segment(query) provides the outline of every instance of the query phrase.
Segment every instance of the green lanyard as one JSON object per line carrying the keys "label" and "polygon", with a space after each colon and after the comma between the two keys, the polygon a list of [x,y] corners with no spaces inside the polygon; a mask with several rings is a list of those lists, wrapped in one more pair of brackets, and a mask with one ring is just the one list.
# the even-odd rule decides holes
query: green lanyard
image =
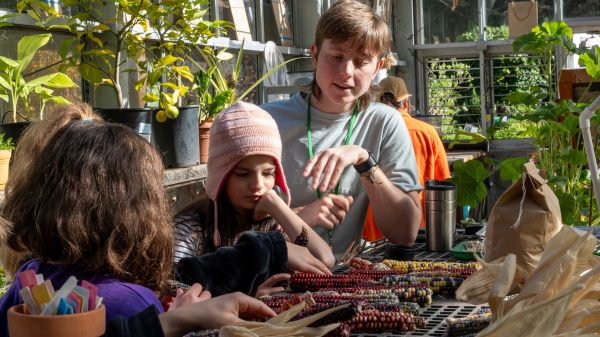
{"label": "green lanyard", "polygon": [[[309,159],[312,159],[314,155],[313,152],[312,138],[311,117],[311,96],[309,93],[308,97],[307,118],[307,130],[308,152]],[[356,121],[359,108],[358,109],[358,104],[356,104],[352,113],[350,124],[344,142],[345,145],[349,145],[350,141]],[[320,199],[322,196],[319,188],[316,189],[317,197]],[[339,194],[339,181],[334,190],[334,193]]]}

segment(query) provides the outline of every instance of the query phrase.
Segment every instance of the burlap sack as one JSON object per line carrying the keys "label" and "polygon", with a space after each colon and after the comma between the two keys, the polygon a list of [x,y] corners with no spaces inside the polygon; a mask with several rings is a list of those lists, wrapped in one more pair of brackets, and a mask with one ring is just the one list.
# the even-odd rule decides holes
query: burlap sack
{"label": "burlap sack", "polygon": [[547,184],[546,178],[541,177],[534,163],[530,162],[524,165],[525,171],[522,178],[517,181],[506,191],[500,197],[492,209],[486,229],[485,261],[493,261],[508,254],[515,254],[517,259],[517,271],[521,278],[520,282],[524,281],[535,268],[539,262],[546,245],[560,230],[562,226],[560,207],[557,197]]}

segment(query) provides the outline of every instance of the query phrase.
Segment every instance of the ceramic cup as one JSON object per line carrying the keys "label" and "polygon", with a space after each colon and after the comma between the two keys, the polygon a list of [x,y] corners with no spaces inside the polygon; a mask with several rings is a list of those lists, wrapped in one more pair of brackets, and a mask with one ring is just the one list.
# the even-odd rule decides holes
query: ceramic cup
{"label": "ceramic cup", "polygon": [[9,335],[12,337],[32,337],[36,336],[55,337],[97,337],[104,334],[106,325],[106,315],[104,305],[95,310],[79,314],[43,316],[37,315],[29,315],[24,304],[20,304],[9,308],[7,315]]}

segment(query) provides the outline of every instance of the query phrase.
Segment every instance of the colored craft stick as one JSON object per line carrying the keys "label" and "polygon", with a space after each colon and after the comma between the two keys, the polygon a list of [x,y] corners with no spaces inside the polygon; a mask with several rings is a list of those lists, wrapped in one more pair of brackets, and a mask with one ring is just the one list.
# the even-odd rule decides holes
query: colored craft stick
{"label": "colored craft stick", "polygon": [[34,271],[30,269],[24,271],[22,271],[18,273],[17,278],[19,279],[20,287],[21,288],[31,288],[37,286],[38,284],[36,280],[36,276]]}
{"label": "colored craft stick", "polygon": [[31,291],[33,298],[38,305],[46,304],[46,303],[50,302],[51,298],[51,295],[48,288],[47,287],[46,283],[43,283],[31,288]]}
{"label": "colored craft stick", "polygon": [[76,310],[77,306],[78,306],[76,301],[69,297],[67,297],[63,299],[67,304],[70,309],[71,314],[72,313],[76,313]]}
{"label": "colored craft stick", "polygon": [[67,297],[69,299],[70,299],[76,303],[76,305],[74,308],[74,313],[81,313],[82,311],[82,300],[83,300],[80,295],[72,291],[72,293],[71,291]]}
{"label": "colored craft stick", "polygon": [[82,280],[81,283],[81,287],[82,287],[88,290],[89,295],[88,306],[89,310],[92,310],[96,308],[96,301],[98,288],[94,285],[86,280]]}
{"label": "colored craft stick", "polygon": [[73,314],[73,310],[72,306],[70,306],[64,298],[61,298],[59,302],[57,313],[59,315]]}
{"label": "colored craft stick", "polygon": [[96,303],[96,309],[97,309],[101,306],[103,301],[103,297],[97,296]]}
{"label": "colored craft stick", "polygon": [[55,291],[53,286],[50,280],[45,280],[44,283],[45,284],[47,289],[48,289],[48,292],[52,298],[53,294],[54,296]]}
{"label": "colored craft stick", "polygon": [[26,287],[19,289],[19,293],[24,303],[25,303],[30,314],[37,315],[39,315],[41,311],[40,307],[38,305],[33,298],[31,291],[31,289],[27,287]]}
{"label": "colored craft stick", "polygon": [[60,299],[68,296],[68,295],[74,288],[77,284],[77,279],[73,276],[71,276],[55,294],[52,299],[44,309],[42,310],[41,315],[50,315],[56,313],[56,312]]}
{"label": "colored craft stick", "polygon": [[88,311],[89,299],[89,293],[88,289],[86,289],[80,286],[76,286],[73,290],[78,296],[82,301],[81,312],[86,312]]}

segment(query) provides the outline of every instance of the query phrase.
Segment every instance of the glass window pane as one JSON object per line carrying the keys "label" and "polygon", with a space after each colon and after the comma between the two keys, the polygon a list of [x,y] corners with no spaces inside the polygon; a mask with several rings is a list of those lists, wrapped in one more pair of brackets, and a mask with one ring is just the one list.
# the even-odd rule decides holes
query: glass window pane
{"label": "glass window pane", "polygon": [[393,31],[392,8],[392,0],[357,0],[370,6],[374,9],[375,14],[381,17],[387,24],[390,30]]}
{"label": "glass window pane", "polygon": [[563,0],[563,7],[564,17],[568,18],[587,17],[600,17],[600,0]]}
{"label": "glass window pane", "polygon": [[444,139],[452,139],[457,130],[462,130],[467,123],[481,128],[480,73],[478,58],[431,58],[426,61],[427,105],[424,114],[418,118],[433,124]]}
{"label": "glass window pane", "polygon": [[423,0],[419,1],[422,5],[422,27],[419,27],[418,31],[423,31],[424,38],[422,42],[426,44],[449,43],[459,41],[459,37],[468,32],[478,32],[478,14],[477,1],[463,1],[441,0],[435,1]]}
{"label": "glass window pane", "polygon": [[0,0],[0,8],[7,9],[15,10],[16,8],[16,6],[17,0]]}
{"label": "glass window pane", "polygon": [[[279,0],[274,3],[270,0],[263,0],[264,25],[265,41],[272,41],[279,45],[294,46],[293,35],[293,29],[292,0]],[[277,8],[280,13],[285,13],[284,17],[276,16],[275,11]]]}
{"label": "glass window pane", "polygon": [[[25,76],[26,80],[30,80],[43,75],[58,71],[58,66],[47,67],[54,64],[59,64],[61,59],[58,53],[61,43],[67,38],[72,36],[67,34],[54,32],[53,37],[48,44],[41,48],[35,55],[34,59],[26,70],[25,75],[30,74],[30,76]],[[0,31],[0,55],[15,59],[16,57],[16,47],[18,42],[21,37],[43,32],[18,29],[4,29]],[[26,118],[36,120],[40,118],[40,112],[41,102],[38,96],[31,95],[29,102],[30,109],[26,111],[22,102],[19,103],[18,112],[24,115]],[[62,96],[69,100],[82,100],[81,87],[66,89],[54,89],[54,95]],[[81,79],[79,72],[76,68],[69,68],[65,72],[76,84],[80,85]],[[12,110],[12,105],[0,100],[0,110],[3,115]],[[46,104],[44,113],[48,113],[55,107],[54,103],[50,102]],[[8,122],[10,119],[7,115],[4,121]]]}
{"label": "glass window pane", "polygon": [[[234,57],[227,61],[220,63],[220,69],[227,82],[227,87],[229,88],[234,84],[236,88],[236,94],[239,96],[258,79],[258,74],[257,70],[258,64],[256,55],[242,53],[242,59],[239,77],[235,84],[232,76],[233,70],[236,64],[237,56],[237,51],[231,51]],[[186,104],[198,104],[198,92],[195,90],[186,94]],[[207,64],[202,56],[197,51],[193,51],[192,55],[194,59],[199,65],[205,69],[207,68]],[[258,92],[256,88],[242,100],[258,104]],[[199,70],[192,62],[187,62],[186,65],[188,65],[193,73],[195,73]]]}
{"label": "glass window pane", "polygon": [[[486,0],[487,18],[486,17],[487,23],[486,30],[487,40],[507,40],[509,35],[508,21],[509,5],[513,0]],[[547,21],[553,21],[554,15],[553,4],[553,0],[538,0],[538,24]]]}
{"label": "glass window pane", "polygon": [[[253,40],[256,40],[255,13],[255,5],[254,0],[243,0],[245,11],[246,17]],[[236,20],[239,22],[237,18],[234,20],[230,4],[230,1],[224,0],[219,0],[217,3],[217,7],[218,15],[220,19],[236,23]],[[237,39],[235,30],[228,29],[227,36],[233,39]]]}
{"label": "glass window pane", "polygon": [[[240,72],[238,80],[236,87],[237,95],[240,95],[258,79],[258,57],[255,55],[247,54],[243,54],[242,59]],[[251,91],[251,93],[244,97],[243,101],[259,104],[258,90],[258,86]],[[238,57],[234,57],[231,61],[230,67],[230,71],[233,69],[234,63],[237,58]]]}

